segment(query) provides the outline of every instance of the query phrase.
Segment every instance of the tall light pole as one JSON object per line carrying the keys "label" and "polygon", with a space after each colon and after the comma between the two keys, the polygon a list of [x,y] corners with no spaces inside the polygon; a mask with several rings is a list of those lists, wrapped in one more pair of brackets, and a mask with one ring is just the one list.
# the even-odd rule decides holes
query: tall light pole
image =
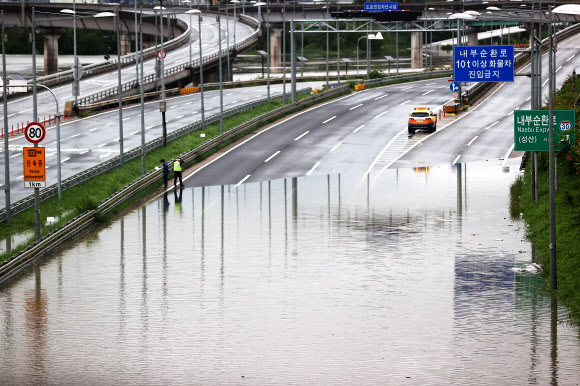
{"label": "tall light pole", "polygon": [[222,66],[222,57],[221,34],[221,13],[220,15],[221,10],[218,2],[218,14],[217,18],[218,22],[218,47],[219,51],[218,60],[219,83],[220,105],[220,133],[223,133],[224,128],[223,119],[223,89]]}
{"label": "tall light pole", "polygon": [[165,54],[164,49],[163,16],[163,10],[166,9],[162,6],[163,0],[160,0],[160,5],[155,7],[154,6],[154,10],[158,10],[160,15],[160,52],[159,56],[160,56],[161,83],[161,92],[160,111],[162,115],[162,126],[163,146],[165,147],[167,144],[167,137],[166,114],[166,106],[165,83],[164,64]]}
{"label": "tall light pole", "polygon": [[[259,19],[261,18],[261,5],[267,5],[267,20],[266,24],[267,34],[267,48],[266,53],[267,53],[266,57],[267,65],[267,100],[270,104],[270,37],[269,28],[270,30],[269,21],[269,15],[270,17],[269,7],[268,3],[258,2],[253,5],[258,7],[258,11]],[[260,23],[261,25],[261,20]]]}
{"label": "tall light pole", "polygon": [[[144,50],[143,45],[142,18],[143,20],[142,5],[140,8],[139,39],[140,45],[140,66],[141,70],[140,89],[141,113],[141,166],[142,176],[144,176],[146,172],[145,157],[145,120],[144,97],[144,74],[143,63],[144,59],[143,54]],[[136,51],[138,51],[137,44],[137,38],[136,41]]]}
{"label": "tall light pole", "polygon": [[2,53],[2,61],[3,93],[3,113],[5,133],[4,138],[4,151],[5,173],[5,177],[4,181],[5,187],[5,201],[6,223],[11,224],[10,195],[9,159],[8,134],[8,124],[7,101],[7,86],[5,48],[5,35],[4,31],[5,27],[4,16],[4,11],[1,10],[1,29],[2,37],[1,35]]}
{"label": "tall light pole", "polygon": [[205,119],[204,98],[203,63],[202,45],[201,26],[201,10],[192,10],[185,12],[191,14],[198,14],[198,20],[199,40],[198,38],[199,46],[199,56],[200,78],[200,91],[201,109],[201,113],[202,129],[205,130]]}
{"label": "tall light pole", "polygon": [[549,215],[550,237],[549,250],[550,248],[550,289],[553,291],[557,290],[557,275],[556,242],[556,224],[555,201],[555,152],[554,148],[553,105],[553,99],[555,88],[555,79],[556,75],[554,70],[555,54],[554,38],[552,20],[552,6],[549,6],[549,22],[548,26],[549,48],[549,114],[548,118],[549,122]]}
{"label": "tall light pole", "polygon": [[64,9],[59,12],[67,14],[73,14],[73,52],[74,56],[73,61],[73,90],[72,88],[74,99],[74,104],[76,109],[78,105],[79,86],[79,82],[78,71],[79,73],[78,64],[77,52],[76,35],[76,0],[73,0],[73,10],[68,9]]}
{"label": "tall light pole", "polygon": [[120,36],[121,30],[120,26],[119,11],[120,3],[116,10],[116,20],[117,28],[117,55],[118,87],[118,91],[119,109],[118,113],[119,121],[119,140],[120,162],[120,166],[124,168],[124,160],[123,137],[123,124],[122,101],[122,90],[121,67],[120,42]]}
{"label": "tall light pole", "polygon": [[283,34],[283,46],[282,50],[283,68],[283,105],[287,104],[286,103],[286,57],[285,53],[286,49],[285,20],[285,12],[286,6],[284,2],[282,12]]}

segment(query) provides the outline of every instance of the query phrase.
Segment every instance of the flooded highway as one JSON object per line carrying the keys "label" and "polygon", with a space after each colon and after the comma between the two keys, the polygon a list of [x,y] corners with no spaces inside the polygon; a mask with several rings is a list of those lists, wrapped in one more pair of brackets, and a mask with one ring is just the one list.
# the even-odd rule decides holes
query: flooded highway
{"label": "flooded highway", "polygon": [[499,163],[486,162],[390,170],[365,178],[362,174],[318,175],[233,186],[189,188],[159,196],[48,258],[0,289],[0,384],[439,384],[576,384],[580,378],[580,344],[578,327],[567,324],[567,310],[562,307],[551,313],[550,298],[541,292],[541,275],[513,273],[512,267],[524,267],[533,261],[531,246],[524,238],[524,224],[509,218],[509,186],[517,176],[517,166],[505,173]]}

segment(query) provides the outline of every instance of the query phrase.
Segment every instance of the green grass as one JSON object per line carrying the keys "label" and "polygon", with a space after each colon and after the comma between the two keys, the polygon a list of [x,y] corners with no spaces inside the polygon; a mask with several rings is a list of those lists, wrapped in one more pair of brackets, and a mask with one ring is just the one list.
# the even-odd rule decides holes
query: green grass
{"label": "green grass", "polygon": [[[556,245],[558,288],[556,294],[559,300],[569,309],[571,320],[580,325],[580,250],[579,246],[580,234],[580,164],[578,160],[580,156],[580,147],[577,142],[580,138],[579,122],[580,116],[580,108],[574,107],[574,102],[580,91],[580,78],[574,89],[574,83],[568,79],[554,97],[555,110],[576,109],[576,142],[572,147],[560,152],[558,159],[558,189],[555,196],[556,212]],[[530,174],[531,162],[528,163],[524,176],[517,179],[511,187],[510,196],[510,213],[512,217],[517,218],[523,213],[523,217],[527,225],[526,236],[535,248],[537,257],[540,263],[544,268],[544,289],[549,290],[550,262],[549,191],[549,177],[547,152],[539,152],[538,175],[539,199],[535,204],[531,200],[531,178]]]}
{"label": "green grass", "polygon": [[[141,160],[139,158],[125,163],[124,169],[119,167],[95,177],[79,185],[63,191],[61,201],[55,196],[40,203],[41,221],[41,236],[45,235],[87,210],[94,209],[106,198],[141,176]],[[194,148],[206,140],[220,134],[220,123],[217,122],[206,127],[204,139],[199,136],[202,131],[195,131],[167,144],[165,148],[154,150],[146,155],[146,170],[150,171],[155,167],[160,165],[159,160],[163,158],[169,160]],[[0,239],[33,231],[34,227],[34,208],[30,208],[25,211],[13,216],[11,225],[0,223]],[[261,105],[249,111],[224,119],[224,131],[232,128],[257,116],[282,106],[282,102],[278,100],[272,100],[270,104]],[[129,205],[161,188],[162,181],[160,177],[159,185],[154,184],[120,206],[110,213],[105,220],[125,209]],[[207,152],[193,162],[185,164],[186,168],[208,157],[220,149],[226,147],[248,133],[243,133],[216,148]],[[0,263],[29,245],[34,241],[33,237],[0,255]],[[45,225],[47,217],[58,217],[57,221],[49,226]],[[323,98],[300,108],[301,109],[337,96]],[[297,99],[303,99],[309,95],[300,95]]]}

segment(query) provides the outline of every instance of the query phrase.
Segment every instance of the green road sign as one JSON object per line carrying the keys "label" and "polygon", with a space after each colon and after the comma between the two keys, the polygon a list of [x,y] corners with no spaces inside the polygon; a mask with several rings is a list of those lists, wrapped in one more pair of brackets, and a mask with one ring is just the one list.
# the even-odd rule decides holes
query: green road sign
{"label": "green road sign", "polygon": [[[514,113],[514,133],[515,151],[549,151],[549,114],[548,110],[516,110]],[[554,110],[554,133],[555,151],[561,150],[574,141],[575,114],[575,110]]]}

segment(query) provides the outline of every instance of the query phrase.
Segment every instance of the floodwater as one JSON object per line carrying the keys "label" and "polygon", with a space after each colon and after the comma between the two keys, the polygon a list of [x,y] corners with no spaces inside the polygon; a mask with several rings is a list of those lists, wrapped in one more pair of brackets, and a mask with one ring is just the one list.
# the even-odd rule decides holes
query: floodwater
{"label": "floodwater", "polygon": [[360,175],[320,175],[234,186],[191,188],[158,197],[53,255],[0,290],[0,384],[301,384],[576,384],[580,378],[580,346],[578,328],[567,323],[565,308],[550,312],[550,299],[540,291],[540,275],[512,273],[511,267],[523,267],[533,260],[522,224],[508,219],[508,188],[518,172],[503,172],[500,164],[476,163],[464,165],[392,170],[365,178]]}

